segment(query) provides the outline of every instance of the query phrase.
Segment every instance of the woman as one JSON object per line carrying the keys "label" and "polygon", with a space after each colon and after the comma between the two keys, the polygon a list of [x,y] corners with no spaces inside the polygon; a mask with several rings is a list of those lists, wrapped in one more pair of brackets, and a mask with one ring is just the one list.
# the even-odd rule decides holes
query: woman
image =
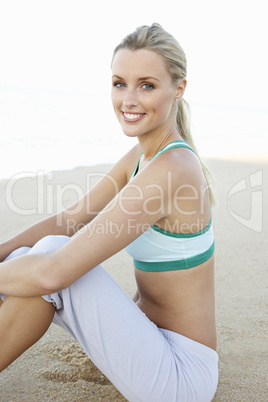
{"label": "woman", "polygon": [[[9,255],[0,267],[0,293],[8,295],[0,308],[0,370],[2,370],[44,334],[52,320],[67,330],[80,344],[91,359],[129,401],[210,401],[215,393],[218,379],[214,301],[214,240],[211,222],[210,187],[192,141],[185,116],[183,96],[186,85],[186,61],[184,53],[177,41],[157,23],[149,27],[143,26],[125,38],[115,50],[112,63],[112,99],[114,110],[126,136],[137,137],[138,142],[83,199],[71,208],[30,228],[1,246],[1,259]],[[124,248],[133,256],[138,291],[132,301],[99,264]],[[76,226],[71,233],[67,223],[70,217]],[[56,226],[60,218],[62,225]]]}

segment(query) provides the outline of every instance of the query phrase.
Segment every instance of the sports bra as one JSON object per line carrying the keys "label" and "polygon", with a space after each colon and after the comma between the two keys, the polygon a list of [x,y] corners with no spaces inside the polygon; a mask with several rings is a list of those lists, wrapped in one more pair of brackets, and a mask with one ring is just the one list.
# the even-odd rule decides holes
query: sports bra
{"label": "sports bra", "polygon": [[[143,271],[156,272],[180,270],[188,269],[199,265],[210,259],[214,252],[214,238],[212,222],[212,217],[210,223],[202,230],[198,232],[189,234],[175,233],[164,230],[156,225],[153,225],[139,237],[126,247],[126,250],[134,260],[135,267]],[[171,149],[180,147],[187,148],[194,152],[192,148],[184,141],[174,141],[163,148],[152,158],[154,159],[161,154]],[[133,178],[137,173],[139,167],[140,159],[132,175]]]}

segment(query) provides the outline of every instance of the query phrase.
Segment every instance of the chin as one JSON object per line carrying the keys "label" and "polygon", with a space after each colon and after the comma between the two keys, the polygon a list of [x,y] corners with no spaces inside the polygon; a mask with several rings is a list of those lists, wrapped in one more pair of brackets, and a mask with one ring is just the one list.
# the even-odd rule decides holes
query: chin
{"label": "chin", "polygon": [[130,137],[135,137],[139,136],[140,133],[136,131],[138,130],[130,130],[122,128],[123,132],[126,136],[132,138]]}

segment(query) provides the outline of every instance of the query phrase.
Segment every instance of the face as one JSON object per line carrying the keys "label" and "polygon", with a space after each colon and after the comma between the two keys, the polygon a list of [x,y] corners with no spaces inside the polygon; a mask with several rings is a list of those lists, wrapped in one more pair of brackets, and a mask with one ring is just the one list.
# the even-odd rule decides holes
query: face
{"label": "face", "polygon": [[171,80],[170,76],[166,69],[162,56],[151,50],[141,49],[133,51],[125,49],[120,49],[115,56],[112,65],[112,101],[115,112],[124,132],[128,136],[141,136],[150,133],[166,132],[166,130],[175,129],[175,100],[183,95],[184,90],[183,85],[175,87]]}

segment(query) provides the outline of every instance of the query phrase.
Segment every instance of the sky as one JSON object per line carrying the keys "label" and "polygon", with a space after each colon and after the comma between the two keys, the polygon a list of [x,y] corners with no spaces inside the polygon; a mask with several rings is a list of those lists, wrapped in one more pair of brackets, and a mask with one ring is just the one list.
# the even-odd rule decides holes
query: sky
{"label": "sky", "polygon": [[123,37],[140,25],[148,25],[156,21],[178,39],[186,54],[188,61],[188,85],[185,98],[196,103],[244,108],[256,108],[267,109],[267,73],[268,69],[266,7],[265,0],[222,0],[179,0],[173,1],[137,0],[133,2],[118,0],[109,1],[57,0],[0,0],[0,85],[14,86],[52,90],[66,90],[86,93],[94,96],[96,108],[105,108],[110,98],[110,64],[113,50]]}

